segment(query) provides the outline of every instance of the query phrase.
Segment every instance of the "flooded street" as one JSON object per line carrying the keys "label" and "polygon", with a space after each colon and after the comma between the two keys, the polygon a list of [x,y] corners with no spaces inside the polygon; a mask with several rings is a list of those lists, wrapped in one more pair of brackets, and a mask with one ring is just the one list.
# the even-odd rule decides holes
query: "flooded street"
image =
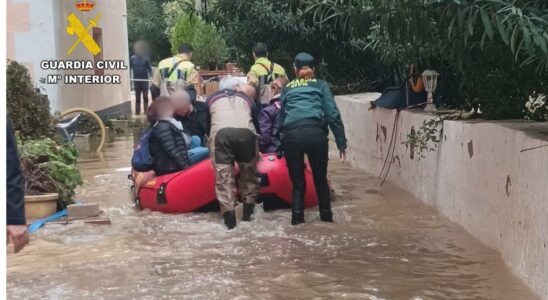
{"label": "flooded street", "polygon": [[381,191],[375,176],[351,168],[333,159],[330,166],[330,174],[337,198],[333,205],[336,224],[321,223],[316,209],[306,210],[306,225],[289,226],[290,212],[285,210],[264,213],[260,207],[251,223],[239,222],[236,230],[226,231],[219,213],[172,215],[134,210],[127,171],[135,140],[131,137],[115,137],[105,146],[103,158],[94,153],[82,153],[79,164],[86,182],[79,190],[76,199],[99,204],[112,221],[112,225],[47,225],[31,236],[31,244],[18,255],[8,254],[8,279],[7,292],[10,299],[322,299],[537,299],[505,266],[498,253],[483,246],[463,230],[406,193],[387,183]]}

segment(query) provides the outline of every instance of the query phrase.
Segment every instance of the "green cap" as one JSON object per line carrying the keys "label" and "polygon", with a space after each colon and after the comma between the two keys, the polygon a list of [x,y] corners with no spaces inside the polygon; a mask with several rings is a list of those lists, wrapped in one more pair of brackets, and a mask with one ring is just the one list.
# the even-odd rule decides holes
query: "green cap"
{"label": "green cap", "polygon": [[313,56],[305,52],[300,52],[302,53],[297,54],[295,58],[294,64],[296,68],[300,69],[306,66],[310,67],[314,67],[315,63],[314,58]]}

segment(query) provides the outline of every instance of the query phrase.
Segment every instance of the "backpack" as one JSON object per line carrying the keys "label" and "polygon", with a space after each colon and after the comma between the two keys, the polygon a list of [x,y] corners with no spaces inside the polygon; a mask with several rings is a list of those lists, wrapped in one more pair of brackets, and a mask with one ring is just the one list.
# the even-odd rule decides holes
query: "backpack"
{"label": "backpack", "polygon": [[258,64],[268,71],[266,76],[260,76],[263,77],[259,79],[259,83],[258,98],[260,101],[260,103],[264,105],[269,103],[271,99],[271,94],[270,87],[270,83],[275,79],[274,68],[275,63],[271,62],[270,68],[268,68],[263,64]]}
{"label": "backpack", "polygon": [[[131,160],[131,164],[133,169],[138,172],[146,172],[152,170],[153,164],[153,159],[150,153],[149,137],[152,131],[152,128],[145,132],[141,138],[140,142],[135,149]],[[153,127],[157,126],[155,124]]]}
{"label": "backpack", "polygon": [[[169,71],[167,72],[166,76],[162,76],[160,84],[160,96],[170,96],[174,91],[179,90],[184,90],[186,87],[186,74],[183,75],[183,78],[178,77],[174,83],[168,80],[175,70],[179,72],[178,68],[177,70],[178,65],[184,60],[180,60],[175,62]],[[172,59],[175,60],[175,58]]]}

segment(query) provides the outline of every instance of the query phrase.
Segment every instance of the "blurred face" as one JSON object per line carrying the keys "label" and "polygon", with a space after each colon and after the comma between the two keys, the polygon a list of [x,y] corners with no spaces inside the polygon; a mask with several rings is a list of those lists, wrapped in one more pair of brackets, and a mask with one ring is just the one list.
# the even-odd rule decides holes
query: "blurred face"
{"label": "blurred face", "polygon": [[187,92],[181,91],[175,91],[171,96],[172,103],[173,103],[176,114],[183,117],[191,113],[192,111],[192,107],[190,99],[190,97]]}
{"label": "blurred face", "polygon": [[157,108],[157,114],[160,119],[169,118],[173,117],[173,116],[175,112],[174,106],[169,102],[165,102],[167,103],[164,103]]}

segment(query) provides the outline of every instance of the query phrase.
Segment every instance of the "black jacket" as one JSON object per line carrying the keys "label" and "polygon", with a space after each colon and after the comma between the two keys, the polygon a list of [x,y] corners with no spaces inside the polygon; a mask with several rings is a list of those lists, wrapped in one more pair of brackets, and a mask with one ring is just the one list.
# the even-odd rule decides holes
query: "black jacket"
{"label": "black jacket", "polygon": [[153,169],[158,176],[183,170],[190,165],[187,151],[187,147],[181,131],[179,130],[168,121],[160,120],[152,129],[149,139],[150,150],[153,161]]}
{"label": "black jacket", "polygon": [[207,103],[199,101],[195,101],[197,102],[193,102],[193,111],[189,115],[184,117],[176,116],[175,117],[178,121],[182,122],[184,128],[188,130],[192,136],[196,135],[201,139],[203,145],[204,144],[206,135],[209,135],[210,131],[210,114],[209,109]]}
{"label": "black jacket", "polygon": [[24,205],[24,179],[21,172],[18,152],[15,138],[11,124],[11,123],[8,119],[7,126],[7,147],[6,152],[7,164],[7,171],[6,175],[7,179],[7,195],[6,200],[7,206],[6,210],[7,214],[7,225],[26,225]]}
{"label": "black jacket", "polygon": [[150,61],[146,57],[135,55],[134,55],[130,57],[130,69],[132,70],[133,78],[136,79],[149,79],[152,74],[152,69]]}

